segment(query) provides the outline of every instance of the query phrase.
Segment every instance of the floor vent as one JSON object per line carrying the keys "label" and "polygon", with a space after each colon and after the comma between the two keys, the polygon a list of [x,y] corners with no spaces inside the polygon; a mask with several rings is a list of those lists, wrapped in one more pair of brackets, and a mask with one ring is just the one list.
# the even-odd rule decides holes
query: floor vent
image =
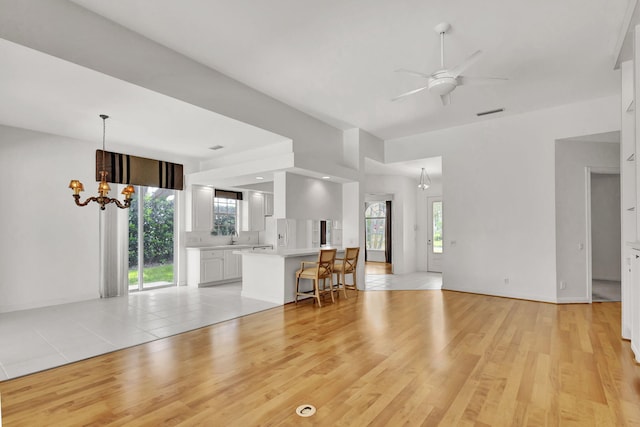
{"label": "floor vent", "polygon": [[299,406],[296,410],[296,414],[300,416],[301,417],[308,417],[313,416],[316,412],[316,408],[312,405],[307,404]]}

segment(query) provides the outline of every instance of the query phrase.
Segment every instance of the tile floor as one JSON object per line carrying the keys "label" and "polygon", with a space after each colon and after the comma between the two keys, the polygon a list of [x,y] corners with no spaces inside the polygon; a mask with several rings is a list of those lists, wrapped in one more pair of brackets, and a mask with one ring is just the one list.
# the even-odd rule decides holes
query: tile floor
{"label": "tile floor", "polygon": [[[163,288],[131,293],[125,298],[98,299],[49,307],[0,314],[0,381],[47,369],[135,345],[275,307],[273,303],[241,297],[241,282],[204,288],[177,287]],[[409,290],[440,289],[442,285],[441,275],[434,273],[414,273],[405,275],[366,275],[365,290]]]}
{"label": "tile floor", "polygon": [[621,301],[621,281],[615,281],[592,279],[592,302],[612,302]]}
{"label": "tile floor", "polygon": [[399,275],[378,275],[370,274],[366,275],[365,284],[365,290],[369,291],[380,290],[438,290],[442,288],[442,274],[429,272],[416,272],[414,273]]}
{"label": "tile floor", "polygon": [[5,380],[124,348],[275,307],[273,303],[240,297],[241,282],[232,284],[198,289],[183,287],[172,287],[132,293],[126,298],[99,299],[42,308],[0,314],[0,380]]}

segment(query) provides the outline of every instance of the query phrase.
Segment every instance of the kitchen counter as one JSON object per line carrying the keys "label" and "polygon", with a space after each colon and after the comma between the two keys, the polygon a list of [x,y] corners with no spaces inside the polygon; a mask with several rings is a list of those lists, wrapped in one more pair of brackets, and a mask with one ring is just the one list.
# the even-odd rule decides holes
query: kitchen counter
{"label": "kitchen counter", "polygon": [[266,248],[270,249],[273,248],[273,245],[267,244],[237,244],[231,245],[214,245],[192,246],[187,246],[186,249],[191,250],[224,250],[235,249],[240,250],[253,249]]}
{"label": "kitchen counter", "polygon": [[[242,256],[242,296],[267,301],[278,304],[286,304],[295,300],[295,273],[300,267],[302,261],[317,261],[320,248],[288,249],[281,248],[273,250],[266,249],[256,250],[234,251],[234,253]],[[302,280],[300,289],[307,289],[312,285],[309,280]],[[338,257],[342,256],[345,251],[341,248],[336,248],[338,252]]]}
{"label": "kitchen counter", "polygon": [[242,280],[241,254],[245,251],[258,251],[271,250],[272,245],[258,244],[238,244],[236,245],[207,245],[187,247],[187,284],[190,286],[199,287],[231,282]]}
{"label": "kitchen counter", "polygon": [[244,254],[251,254],[267,256],[277,256],[285,258],[305,256],[313,255],[317,258],[318,254],[321,249],[337,249],[338,253],[344,252],[344,248],[338,247],[323,247],[321,248],[313,248],[291,249],[285,249],[281,248],[277,249],[265,249],[237,252]]}

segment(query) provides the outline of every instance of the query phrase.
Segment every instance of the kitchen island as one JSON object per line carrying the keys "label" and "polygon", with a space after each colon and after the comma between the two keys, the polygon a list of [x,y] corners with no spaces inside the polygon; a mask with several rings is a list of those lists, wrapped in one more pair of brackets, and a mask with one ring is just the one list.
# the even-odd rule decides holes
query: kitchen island
{"label": "kitchen island", "polygon": [[257,244],[235,244],[231,245],[203,245],[187,247],[187,285],[195,287],[202,287],[237,281],[242,279],[241,260],[238,250],[250,250],[271,249],[273,245]]}
{"label": "kitchen island", "polygon": [[[242,296],[245,297],[263,300],[278,304],[284,304],[295,301],[295,273],[300,267],[302,261],[317,261],[320,248],[307,248],[305,249],[247,250],[235,252],[242,255]],[[301,282],[301,289],[311,289],[312,284],[309,280],[305,280]],[[337,257],[343,256],[344,252],[343,248],[337,248]],[[321,249],[334,249],[331,247],[324,247]]]}

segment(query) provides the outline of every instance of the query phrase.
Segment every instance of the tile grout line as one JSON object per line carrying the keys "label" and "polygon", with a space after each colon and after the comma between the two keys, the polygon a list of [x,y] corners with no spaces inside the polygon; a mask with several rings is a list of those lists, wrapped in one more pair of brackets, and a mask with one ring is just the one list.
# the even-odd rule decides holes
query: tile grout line
{"label": "tile grout line", "polygon": [[70,360],[54,345],[36,328],[33,328],[37,335],[38,335],[50,346],[69,364]]}
{"label": "tile grout line", "polygon": [[117,345],[111,342],[107,339],[104,337],[93,331],[83,324],[82,323],[78,323],[79,326],[94,335],[101,340],[108,344],[113,346],[117,349],[119,348]]}

